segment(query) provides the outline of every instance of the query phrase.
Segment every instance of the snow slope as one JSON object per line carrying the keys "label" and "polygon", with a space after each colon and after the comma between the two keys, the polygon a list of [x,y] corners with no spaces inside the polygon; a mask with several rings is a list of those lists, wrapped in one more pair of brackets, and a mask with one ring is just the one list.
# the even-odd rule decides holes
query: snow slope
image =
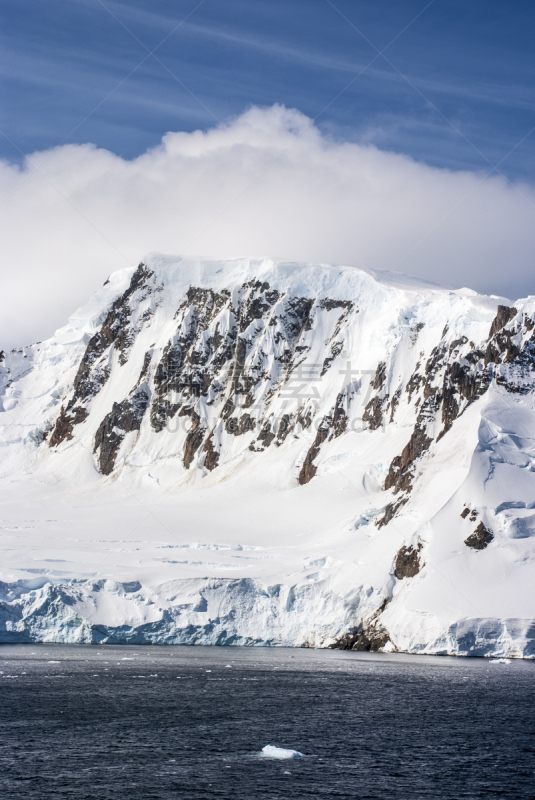
{"label": "snow slope", "polygon": [[135,270],[119,271],[48,341],[2,355],[0,363],[0,549],[0,641],[135,642],[290,645],[516,657],[535,657],[535,374],[535,297],[514,304],[465,290],[454,292],[395,274],[377,274],[351,268],[243,259],[221,263],[152,254]]}

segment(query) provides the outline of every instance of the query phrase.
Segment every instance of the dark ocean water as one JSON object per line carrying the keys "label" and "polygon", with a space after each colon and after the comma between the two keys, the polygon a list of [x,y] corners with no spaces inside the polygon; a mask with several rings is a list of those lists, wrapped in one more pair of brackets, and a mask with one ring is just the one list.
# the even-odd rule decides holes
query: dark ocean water
{"label": "dark ocean water", "polygon": [[[535,663],[491,664],[485,660],[259,648],[16,646],[0,646],[0,797],[4,800],[42,800],[49,798],[128,800],[224,798],[230,800],[310,798],[370,798],[405,800],[424,798],[535,798]],[[306,755],[303,759],[284,761],[259,757],[259,751],[268,744],[295,749]]]}

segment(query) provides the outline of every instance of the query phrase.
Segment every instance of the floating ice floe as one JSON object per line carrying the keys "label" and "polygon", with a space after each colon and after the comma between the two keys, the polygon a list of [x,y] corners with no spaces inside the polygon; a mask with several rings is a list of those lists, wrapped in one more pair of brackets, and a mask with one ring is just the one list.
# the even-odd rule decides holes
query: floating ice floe
{"label": "floating ice floe", "polygon": [[507,658],[495,658],[497,659],[493,659],[488,663],[495,664],[506,664],[506,665],[511,663],[511,660]]}
{"label": "floating ice floe", "polygon": [[292,749],[281,748],[271,745],[266,745],[261,752],[261,756],[269,758],[282,759],[295,759],[304,757],[304,754]]}

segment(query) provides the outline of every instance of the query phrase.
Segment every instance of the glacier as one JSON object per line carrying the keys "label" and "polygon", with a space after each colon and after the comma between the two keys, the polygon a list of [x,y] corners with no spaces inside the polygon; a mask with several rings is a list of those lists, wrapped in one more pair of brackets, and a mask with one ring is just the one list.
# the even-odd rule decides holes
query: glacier
{"label": "glacier", "polygon": [[296,646],[502,658],[535,658],[535,297],[511,302],[465,289],[455,291],[406,276],[345,267],[246,258],[221,261],[150,254],[137,267],[119,271],[47,341],[0,354],[0,642],[135,643]]}

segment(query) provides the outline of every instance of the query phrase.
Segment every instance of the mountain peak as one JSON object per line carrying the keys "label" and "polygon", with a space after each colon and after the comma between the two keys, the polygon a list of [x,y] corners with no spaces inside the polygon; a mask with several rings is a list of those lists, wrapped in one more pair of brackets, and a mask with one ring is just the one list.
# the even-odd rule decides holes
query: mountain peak
{"label": "mountain peak", "polygon": [[[509,622],[527,609],[525,592],[512,596],[509,579],[495,579],[506,556],[516,583],[522,587],[535,568],[530,425],[534,422],[535,308],[530,300],[512,305],[465,290],[454,291],[393,273],[373,273],[356,268],[245,258],[223,261],[150,254],[136,267],[118,272],[47,343],[6,354],[1,364],[2,480],[22,502],[30,483],[48,517],[25,540],[33,553],[42,535],[51,542],[73,517],[89,552],[106,551],[130,518],[132,501],[148,512],[162,539],[158,545],[149,531],[133,550],[126,546],[103,583],[98,566],[89,574],[76,547],[60,570],[51,569],[52,553],[40,550],[33,568],[20,559],[10,562],[3,578],[11,588],[21,628],[30,639],[50,625],[64,637],[63,621],[27,611],[35,568],[44,579],[38,591],[76,611],[79,640],[128,635],[147,641],[243,641],[434,652],[496,653],[507,635],[509,652],[530,655],[534,642],[525,625]],[[109,593],[128,596],[122,612],[103,614],[98,636],[85,620],[88,606],[107,607]],[[157,598],[158,610],[149,634],[144,608],[149,595]],[[63,508],[68,517],[48,536],[52,508]],[[164,502],[170,515],[165,523],[151,510]],[[219,555],[199,559],[197,544]],[[133,593],[119,588],[134,582],[142,588]],[[174,600],[194,593],[196,602]]]}

